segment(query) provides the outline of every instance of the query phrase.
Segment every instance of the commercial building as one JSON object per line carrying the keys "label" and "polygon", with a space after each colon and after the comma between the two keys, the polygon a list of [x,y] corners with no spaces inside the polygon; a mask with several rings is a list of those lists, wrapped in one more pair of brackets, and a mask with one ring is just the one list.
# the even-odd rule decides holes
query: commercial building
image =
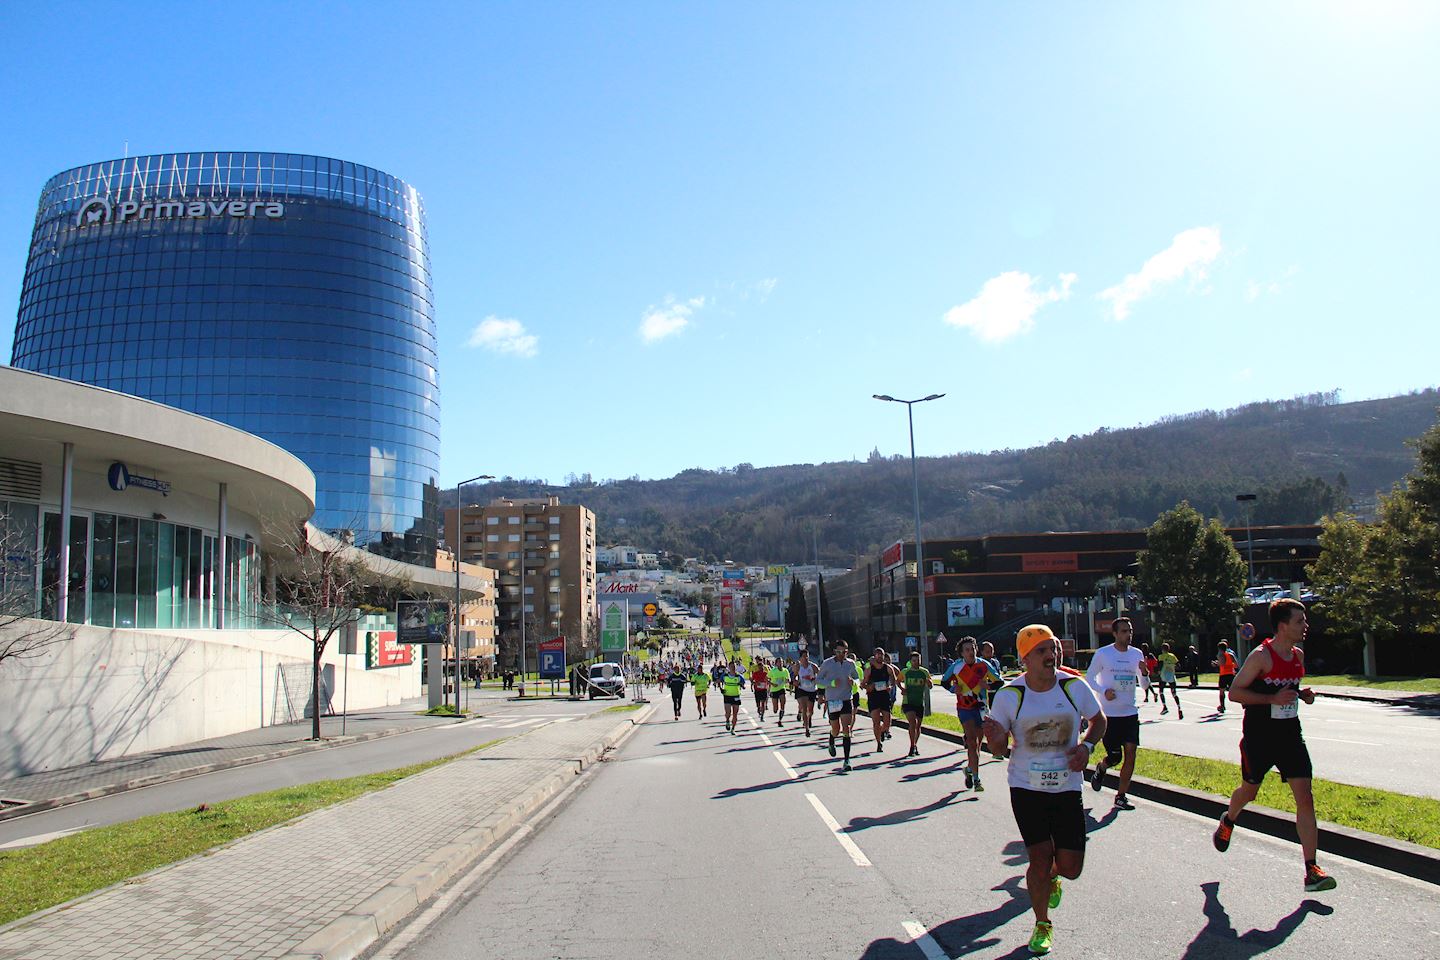
{"label": "commercial building", "polygon": [[439,408],[435,325],[424,208],[418,192],[394,176],[348,161],[286,153],[198,152],[132,157],[79,166],[50,178],[41,192],[20,299],[12,365],[137,396],[217,420],[271,441],[301,459],[315,476],[315,525],[384,556],[432,566],[438,528]]}
{"label": "commercial building", "polygon": [[[917,578],[913,540],[893,543],[877,557],[863,558],[849,573],[825,579],[826,598],[837,634],[867,650],[874,644],[896,651],[921,632],[917,598],[923,595],[930,637],[942,631],[951,642],[966,634],[1012,644],[1015,629],[1032,620],[1049,620],[1058,633],[1075,639],[1081,651],[1109,642],[1109,621],[1120,612],[1116,602],[1134,607],[1134,599],[1121,588],[1121,577],[1134,577],[1138,555],[1146,546],[1145,530],[1128,531],[1012,534],[924,542],[924,569]],[[1318,557],[1319,526],[1243,527],[1227,530],[1243,557],[1253,552],[1256,582],[1286,585],[1305,579],[1304,567]],[[1148,616],[1137,622],[1137,640],[1149,640]],[[814,588],[807,591],[807,605],[813,619],[816,608]],[[933,659],[942,653],[932,646]]]}
{"label": "commercial building", "polygon": [[598,642],[598,629],[595,624],[596,577],[595,513],[582,505],[561,504],[556,496],[526,499],[497,499],[486,505],[464,506],[457,536],[457,510],[445,510],[446,543],[459,543],[462,561],[496,569],[498,576],[497,614],[502,666],[520,663],[523,615],[526,663],[535,664],[534,643],[563,634],[573,655],[587,655]]}

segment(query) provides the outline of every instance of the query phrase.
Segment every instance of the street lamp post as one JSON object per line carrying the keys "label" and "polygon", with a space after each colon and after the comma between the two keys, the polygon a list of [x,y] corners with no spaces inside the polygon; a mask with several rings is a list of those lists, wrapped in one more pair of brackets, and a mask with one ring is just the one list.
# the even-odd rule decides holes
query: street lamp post
{"label": "street lamp post", "polygon": [[834,514],[826,514],[821,517],[812,518],[812,544],[814,555],[817,578],[817,614],[816,618],[817,630],[818,657],[823,660],[825,655],[823,628],[823,616],[822,595],[820,587],[822,580],[820,569],[818,550],[818,520],[832,518]]}
{"label": "street lamp post", "polygon": [[461,491],[464,485],[482,480],[494,479],[493,475],[482,475],[457,483],[456,492],[456,521],[454,541],[451,545],[455,570],[454,617],[455,671],[455,708],[458,715],[461,710],[461,695],[460,691],[461,677],[461,568],[461,554],[460,545],[463,541],[463,527]]}
{"label": "street lamp post", "polygon": [[1243,503],[1246,513],[1247,541],[1248,567],[1248,579],[1247,586],[1255,586],[1253,551],[1252,515],[1253,505],[1258,496],[1254,494],[1240,494],[1235,497],[1237,502]]}
{"label": "street lamp post", "polygon": [[914,400],[902,400],[886,395],[872,395],[874,399],[905,404],[907,408],[907,418],[909,426],[910,450],[911,457],[916,553],[916,576],[922,661],[928,669],[931,663],[929,653],[925,597],[924,593],[923,542],[921,536],[921,528],[918,485],[918,470],[916,462],[913,423],[913,405],[942,398],[946,394],[933,394]]}

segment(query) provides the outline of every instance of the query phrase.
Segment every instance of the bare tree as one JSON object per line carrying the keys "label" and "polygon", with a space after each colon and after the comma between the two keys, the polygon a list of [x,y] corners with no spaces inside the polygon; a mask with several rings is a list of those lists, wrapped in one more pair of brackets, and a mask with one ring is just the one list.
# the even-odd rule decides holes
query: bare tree
{"label": "bare tree", "polygon": [[70,639],[72,632],[68,625],[40,619],[40,594],[36,587],[37,559],[35,522],[0,509],[0,670],[10,661],[17,662],[39,656],[51,645]]}
{"label": "bare tree", "polygon": [[312,740],[321,738],[321,659],[331,640],[360,619],[363,607],[385,599],[385,593],[405,584],[402,564],[370,554],[303,523],[297,530],[278,539],[285,545],[277,559],[275,606],[261,604],[259,618],[296,632],[310,642],[312,658],[311,692]]}

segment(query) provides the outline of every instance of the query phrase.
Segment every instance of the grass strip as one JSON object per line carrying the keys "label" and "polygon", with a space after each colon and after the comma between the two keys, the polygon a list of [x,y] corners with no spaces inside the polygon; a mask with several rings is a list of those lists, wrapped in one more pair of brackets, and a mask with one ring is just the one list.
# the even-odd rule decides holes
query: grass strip
{"label": "grass strip", "polygon": [[[1375,834],[1440,849],[1440,800],[1317,779],[1312,782],[1317,814],[1321,820]],[[1143,777],[1162,781],[1226,798],[1240,783],[1240,767],[1236,764],[1212,759],[1183,756],[1145,748],[1139,751],[1135,773]],[[1295,806],[1290,789],[1278,776],[1270,776],[1262,784],[1256,803],[1293,814]]]}
{"label": "grass strip", "polygon": [[388,786],[399,780],[501,742],[497,739],[452,755],[391,770],[285,788],[227,800],[184,811],[160,814],[93,829],[20,850],[0,851],[0,889],[7,892],[0,900],[0,925],[175,862],[314,811]]}
{"label": "grass strip", "polygon": [[637,710],[643,705],[636,703],[616,705],[605,708],[598,712],[605,713],[611,713],[628,712]]}

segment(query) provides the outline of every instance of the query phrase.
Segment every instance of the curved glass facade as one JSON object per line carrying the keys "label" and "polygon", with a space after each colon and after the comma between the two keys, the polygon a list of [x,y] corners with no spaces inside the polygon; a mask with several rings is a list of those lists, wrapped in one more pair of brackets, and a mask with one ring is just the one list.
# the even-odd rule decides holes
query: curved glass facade
{"label": "curved glass facade", "polygon": [[317,477],[316,527],[354,532],[355,542],[387,555],[431,565],[438,529],[439,416],[436,335],[423,201],[411,186],[380,171],[341,160],[284,153],[206,152],[134,157],[77,167],[53,177],[42,190],[19,306],[11,365],[144,397],[227,423],[276,443],[305,461]]}

